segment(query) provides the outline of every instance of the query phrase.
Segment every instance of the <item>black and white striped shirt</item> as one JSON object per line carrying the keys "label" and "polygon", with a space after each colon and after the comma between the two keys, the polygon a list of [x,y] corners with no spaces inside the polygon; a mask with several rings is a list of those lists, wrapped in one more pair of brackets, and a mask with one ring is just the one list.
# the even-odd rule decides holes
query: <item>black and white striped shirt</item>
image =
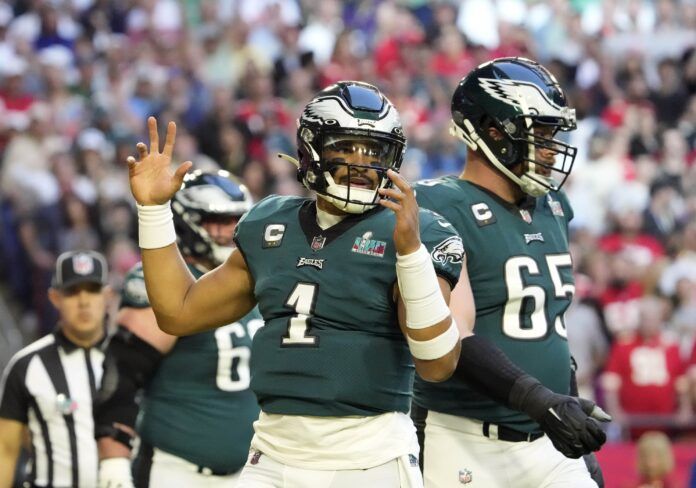
{"label": "black and white striped shirt", "polygon": [[11,419],[27,424],[30,431],[33,449],[31,481],[35,487],[58,487],[93,488],[97,486],[98,455],[94,434],[92,401],[101,381],[104,356],[99,344],[87,349],[76,346],[58,329],[21,350],[12,358],[5,370],[0,387],[0,417]]}

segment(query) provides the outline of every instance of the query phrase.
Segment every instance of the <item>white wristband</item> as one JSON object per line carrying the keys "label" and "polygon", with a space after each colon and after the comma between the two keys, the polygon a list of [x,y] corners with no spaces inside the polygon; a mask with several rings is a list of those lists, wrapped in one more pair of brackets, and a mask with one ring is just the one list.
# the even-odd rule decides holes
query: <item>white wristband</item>
{"label": "white wristband", "polygon": [[416,341],[407,336],[407,340],[411,354],[414,358],[424,360],[432,360],[442,357],[451,351],[456,345],[460,339],[459,330],[453,318],[450,326],[446,331],[432,339],[425,341]]}
{"label": "white wristband", "polygon": [[415,252],[404,256],[396,255],[396,273],[401,296],[406,310],[406,326],[413,329],[421,329],[434,325],[444,319],[451,313],[443,297],[438,280],[430,255],[422,243],[420,248]]}
{"label": "white wristband", "polygon": [[176,235],[173,220],[173,215],[170,206],[170,202],[160,205],[136,205],[138,214],[139,232],[139,247],[143,249],[156,249],[164,247],[176,242]]}

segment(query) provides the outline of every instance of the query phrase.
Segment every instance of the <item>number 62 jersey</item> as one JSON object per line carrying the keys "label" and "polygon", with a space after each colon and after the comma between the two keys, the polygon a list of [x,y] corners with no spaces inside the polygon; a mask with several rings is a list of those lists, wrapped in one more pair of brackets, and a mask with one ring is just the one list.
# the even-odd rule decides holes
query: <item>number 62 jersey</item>
{"label": "number 62 jersey", "polygon": [[[512,361],[555,392],[569,394],[570,358],[563,314],[570,304],[575,290],[568,244],[568,223],[572,216],[572,210],[563,193],[554,193],[527,201],[528,205],[514,206],[473,183],[454,177],[423,181],[415,186],[417,200],[420,206],[443,215],[461,234],[467,258],[467,269],[476,307],[475,334],[486,337],[502,349]],[[417,381],[414,390],[416,403],[431,410],[508,426],[526,432],[538,430],[538,426],[526,415],[509,409],[471,390],[459,379],[454,378],[437,384]]]}
{"label": "number 62 jersey", "polygon": [[[138,422],[138,430],[143,442],[193,463],[223,472],[233,472],[242,468],[248,455],[248,449],[253,433],[252,423],[258,418],[259,409],[253,394],[250,390],[249,358],[253,335],[264,325],[257,308],[238,321],[214,330],[178,338],[172,350],[164,356],[157,370],[147,386]],[[149,307],[144,282],[142,267],[138,265],[126,275],[122,305],[138,308]],[[188,266],[196,279],[204,274],[192,265]],[[139,290],[137,295],[129,290]]]}
{"label": "number 62 jersey", "polygon": [[[395,217],[392,211],[379,206],[363,214],[351,215],[324,231],[316,224],[316,204],[314,199],[271,196],[257,203],[238,223],[235,240],[254,279],[254,292],[266,326],[255,335],[251,355],[252,387],[264,412],[273,414],[315,416],[373,416],[388,412],[409,412],[414,368],[406,341],[398,324],[395,303],[392,295],[396,278],[395,263],[396,255],[393,239]],[[450,224],[432,212],[420,211],[421,240],[430,252],[437,273],[455,285],[461,271],[462,255],[461,240]]]}

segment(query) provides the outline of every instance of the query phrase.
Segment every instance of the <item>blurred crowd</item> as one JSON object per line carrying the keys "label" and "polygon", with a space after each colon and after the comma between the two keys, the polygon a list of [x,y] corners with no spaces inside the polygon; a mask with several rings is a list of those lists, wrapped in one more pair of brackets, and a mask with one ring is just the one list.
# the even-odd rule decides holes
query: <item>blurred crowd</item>
{"label": "blurred crowd", "polygon": [[55,313],[45,297],[56,255],[76,247],[101,250],[108,256],[116,289],[126,271],[139,260],[134,213],[124,160],[145,137],[145,120],[150,113],[179,124],[175,160],[192,160],[196,168],[222,167],[241,177],[257,200],[270,193],[302,194],[292,165],[276,157],[278,152],[293,153],[296,117],[316,90],[340,79],[359,79],[379,85],[401,112],[409,145],[402,171],[410,180],[458,173],[465,164],[465,147],[448,134],[451,95],[459,79],[471,68],[496,56],[525,56],[542,62],[556,75],[578,113],[579,125],[569,139],[580,151],[566,189],[575,210],[572,247],[576,269],[576,302],[565,316],[582,395],[598,398],[616,417],[617,437],[635,436],[655,427],[677,436],[693,429],[696,393],[696,312],[696,3],[689,0],[391,0],[19,0],[0,3],[0,287],[28,338],[46,334],[55,324]]}

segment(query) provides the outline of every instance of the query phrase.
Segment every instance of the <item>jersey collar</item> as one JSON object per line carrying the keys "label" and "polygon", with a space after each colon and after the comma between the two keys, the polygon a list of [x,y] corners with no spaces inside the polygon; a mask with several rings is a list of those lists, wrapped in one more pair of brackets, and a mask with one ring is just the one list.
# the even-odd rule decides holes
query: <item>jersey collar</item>
{"label": "jersey collar", "polygon": [[336,224],[326,229],[321,229],[317,223],[317,212],[315,200],[308,200],[303,203],[299,210],[299,222],[308,244],[311,245],[315,237],[320,236],[325,238],[324,247],[343,234],[348,230],[365,219],[382,211],[385,207],[379,206],[361,214],[350,214],[345,218]]}
{"label": "jersey collar", "polygon": [[500,196],[486,188],[468,180],[460,180],[461,181],[472,186],[487,194],[505,208],[514,214],[519,215],[519,210],[528,210],[532,215],[535,208],[536,208],[537,198],[527,195],[523,196],[517,203],[511,203],[501,198]]}

